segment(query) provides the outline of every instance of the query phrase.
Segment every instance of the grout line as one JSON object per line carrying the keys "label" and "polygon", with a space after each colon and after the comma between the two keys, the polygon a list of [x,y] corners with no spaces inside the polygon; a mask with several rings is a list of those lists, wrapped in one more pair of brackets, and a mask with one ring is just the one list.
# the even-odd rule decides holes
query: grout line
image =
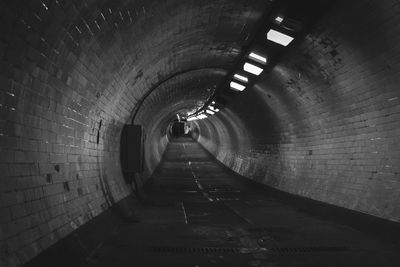
{"label": "grout line", "polygon": [[205,198],[207,198],[210,202],[214,202],[214,199],[210,197],[210,196],[206,191],[197,178],[191,166],[190,165],[192,175],[194,179],[197,186]]}
{"label": "grout line", "polygon": [[[92,257],[93,257],[96,252],[102,247],[103,247],[104,243],[104,241],[101,242],[89,253],[85,259],[85,260],[90,262]],[[111,231],[114,236],[118,231],[119,227],[117,226]]]}
{"label": "grout line", "polygon": [[231,210],[238,216],[243,219],[248,223],[254,225],[254,223],[249,219],[240,214],[237,210],[228,205],[227,203],[223,201],[223,204]]}
{"label": "grout line", "polygon": [[[209,200],[210,202],[214,202],[214,199],[210,197],[210,196],[206,191],[197,178],[197,177],[192,167],[192,166],[191,162],[187,160],[187,157],[185,157],[187,161],[187,164],[189,167],[195,182],[197,186],[201,192],[203,196]],[[185,144],[182,144],[184,150],[184,154],[186,154],[185,148],[186,150]]]}
{"label": "grout line", "polygon": [[182,202],[180,202],[184,216],[185,222],[185,224],[188,224],[188,221],[186,211],[184,205],[184,203]]}

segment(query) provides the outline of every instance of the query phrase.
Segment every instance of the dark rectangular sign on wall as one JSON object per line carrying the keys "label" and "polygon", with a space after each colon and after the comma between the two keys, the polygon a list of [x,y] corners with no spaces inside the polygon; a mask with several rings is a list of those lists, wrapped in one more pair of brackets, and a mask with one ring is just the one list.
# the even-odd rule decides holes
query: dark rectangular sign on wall
{"label": "dark rectangular sign on wall", "polygon": [[143,129],[141,125],[125,125],[122,132],[121,141],[121,161],[122,167],[124,172],[143,172],[143,148],[144,144],[143,135]]}

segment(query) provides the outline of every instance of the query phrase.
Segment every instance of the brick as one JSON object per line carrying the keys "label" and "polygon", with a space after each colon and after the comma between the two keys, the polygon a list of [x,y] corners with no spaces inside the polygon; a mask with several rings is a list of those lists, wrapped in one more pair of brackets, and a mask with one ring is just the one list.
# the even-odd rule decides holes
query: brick
{"label": "brick", "polygon": [[0,208],[0,223],[6,223],[10,221],[11,221],[11,213],[9,207],[2,207],[4,208]]}
{"label": "brick", "polygon": [[[399,108],[398,97],[398,76],[392,72],[399,61],[399,48],[390,48],[378,39],[371,40],[370,35],[384,36],[385,40],[394,43],[400,41],[393,35],[388,35],[383,25],[395,25],[396,31],[400,29],[388,1],[362,6],[357,1],[348,6],[338,5],[318,22],[319,28],[309,33],[301,43],[283,58],[271,72],[261,77],[256,86],[234,101],[217,116],[198,123],[196,139],[223,163],[240,174],[287,192],[304,196],[399,222],[400,214],[391,194],[400,190],[396,166],[399,166],[398,151]],[[360,17],[356,24],[346,13],[350,10],[374,13],[377,8],[383,11],[373,18]],[[386,191],[380,190],[371,181],[389,184]],[[335,21],[342,21],[347,27],[334,27]],[[272,151],[266,148],[265,144],[277,145],[277,149]],[[262,106],[271,116],[259,112]],[[378,20],[383,23],[380,28],[374,25]],[[362,206],[355,206],[351,203],[369,203]],[[254,149],[259,151],[257,156],[250,152]]]}
{"label": "brick", "polygon": [[[30,5],[4,5],[0,40],[0,103],[16,107],[15,111],[0,109],[0,168],[1,220],[12,223],[9,244],[15,250],[21,249],[19,254],[11,253],[8,258],[11,266],[19,266],[70,232],[68,214],[79,217],[82,209],[92,202],[95,211],[100,211],[105,197],[95,190],[99,173],[107,174],[112,194],[116,201],[128,195],[129,191],[123,180],[119,163],[119,137],[123,124],[129,121],[133,109],[148,90],[158,83],[180,72],[202,66],[220,66],[230,70],[237,59],[235,51],[247,43],[243,24],[248,30],[256,23],[257,17],[248,18],[248,14],[261,14],[266,2],[258,1],[235,8],[235,2],[221,4],[217,2],[185,2],[166,12],[165,4],[145,7],[157,16],[145,16],[122,22],[118,19],[118,29],[129,26],[136,42],[125,42],[113,25],[113,15],[102,21],[97,12],[86,14],[95,36],[91,35],[81,24],[82,34],[68,32],[64,25],[73,25],[86,9],[72,6],[68,1],[59,1],[47,13],[42,10],[43,22],[27,15],[24,26],[17,14],[33,14]],[[399,59],[397,14],[389,0],[368,3],[360,1],[337,5],[318,21],[318,26],[286,54],[270,72],[262,75],[254,88],[250,88],[215,118],[201,124],[200,142],[225,164],[243,175],[286,191],[390,219],[399,220],[399,209],[390,207],[379,215],[368,205],[353,207],[348,203],[356,203],[365,196],[365,203],[385,203],[385,196],[379,196],[371,189],[367,192],[369,178],[373,176],[379,181],[389,181],[394,193],[400,189],[398,182],[399,150],[395,148],[399,140],[399,103],[397,98],[399,80],[396,74]],[[149,131],[173,111],[169,106],[186,109],[189,102],[205,99],[208,94],[197,89],[206,88],[224,77],[208,71],[179,75],[160,86],[146,99],[134,122],[144,125],[148,134],[147,145],[157,153],[151,168],[156,166],[167,140],[159,141],[159,133],[153,134]],[[383,11],[371,16],[359,16],[355,21],[353,14],[374,14],[374,9]],[[69,182],[71,191],[66,194],[63,187],[65,181]],[[11,193],[16,190],[23,193],[25,205],[21,203],[20,195]],[[60,172],[55,171],[54,164],[64,166]],[[385,137],[384,141],[370,140],[372,137]],[[151,31],[143,32],[142,25],[148,25]],[[392,174],[371,175],[384,170]],[[38,241],[37,248],[25,240]],[[97,17],[100,29],[92,23]],[[163,27],[152,27],[161,21]],[[38,224],[38,230],[27,230]],[[97,145],[97,130],[101,137]],[[104,123],[98,131],[100,119]],[[233,39],[235,48],[229,46]],[[386,29],[393,30],[389,36]],[[196,38],[187,38],[195,33]]]}
{"label": "brick", "polygon": [[47,185],[43,187],[43,191],[45,196],[55,195],[60,193],[63,192],[63,185],[59,183],[57,184],[53,184]]}

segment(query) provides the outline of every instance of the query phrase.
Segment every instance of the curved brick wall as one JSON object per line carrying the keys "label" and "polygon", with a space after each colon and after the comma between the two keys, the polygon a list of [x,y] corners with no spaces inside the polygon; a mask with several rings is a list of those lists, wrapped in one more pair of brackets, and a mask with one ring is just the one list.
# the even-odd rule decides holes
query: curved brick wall
{"label": "curved brick wall", "polygon": [[[240,95],[234,103],[214,117],[195,124],[198,140],[223,163],[240,174],[284,191],[395,221],[400,221],[400,150],[398,145],[400,138],[399,56],[400,52],[398,14],[400,6],[392,1],[350,1],[336,4],[316,25],[300,44],[292,48],[272,71],[263,75],[257,84]],[[248,146],[236,146],[247,142]]]}
{"label": "curved brick wall", "polygon": [[86,1],[52,0],[12,1],[0,1],[0,225],[0,266],[19,266],[131,193],[122,176],[119,158],[120,135],[123,124],[131,122],[133,114],[137,113],[134,123],[143,125],[146,136],[146,171],[139,176],[144,181],[158,164],[168,140],[164,130],[176,113],[204,102],[234,63],[252,28],[262,15],[266,2],[261,0],[241,1],[177,1],[90,0]]}
{"label": "curved brick wall", "polygon": [[[133,120],[145,128],[145,171],[139,177],[143,183],[158,165],[168,141],[166,128],[177,113],[201,105],[232,68],[265,9],[268,1],[258,0],[178,1],[88,0],[84,1],[50,0],[0,0],[0,266],[19,266],[131,193],[122,176],[119,158],[120,133],[123,125]],[[208,120],[192,123],[197,139],[223,163],[242,175],[285,191],[400,222],[399,193],[399,85],[398,4],[393,0],[376,1],[338,1],[299,45],[291,48],[279,64],[216,116]]]}

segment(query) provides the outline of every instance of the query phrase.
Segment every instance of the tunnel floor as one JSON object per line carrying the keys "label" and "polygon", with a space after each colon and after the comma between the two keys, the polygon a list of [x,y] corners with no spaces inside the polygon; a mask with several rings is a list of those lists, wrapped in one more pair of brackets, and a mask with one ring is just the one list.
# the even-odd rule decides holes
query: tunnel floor
{"label": "tunnel floor", "polygon": [[140,219],[139,223],[128,223],[114,230],[112,237],[102,243],[92,255],[82,266],[242,266],[400,266],[400,260],[395,247],[364,234],[347,226],[323,219],[287,205],[278,198],[268,195],[264,188],[236,176],[211,157],[199,144],[187,138],[174,139],[168,146],[160,166],[145,189],[145,203],[136,207],[135,211]]}

